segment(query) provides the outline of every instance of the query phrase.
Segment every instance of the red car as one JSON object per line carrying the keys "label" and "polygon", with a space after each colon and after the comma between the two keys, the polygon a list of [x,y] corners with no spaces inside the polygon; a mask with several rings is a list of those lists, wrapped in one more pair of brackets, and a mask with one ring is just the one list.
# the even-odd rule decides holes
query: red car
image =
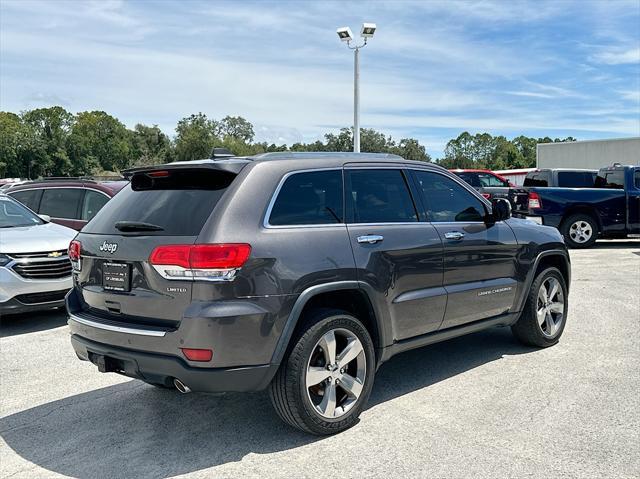
{"label": "red car", "polygon": [[454,169],[450,171],[472,186],[487,199],[498,198],[506,199],[510,202],[512,209],[517,210],[521,209],[528,202],[528,196],[526,191],[513,185],[505,178],[489,170],[481,169]]}
{"label": "red car", "polygon": [[11,196],[40,215],[46,215],[50,217],[51,221],[77,230],[81,229],[107,202],[112,197],[129,182],[120,179],[100,181],[88,179],[58,178],[52,178],[28,182],[10,188],[4,192]]}

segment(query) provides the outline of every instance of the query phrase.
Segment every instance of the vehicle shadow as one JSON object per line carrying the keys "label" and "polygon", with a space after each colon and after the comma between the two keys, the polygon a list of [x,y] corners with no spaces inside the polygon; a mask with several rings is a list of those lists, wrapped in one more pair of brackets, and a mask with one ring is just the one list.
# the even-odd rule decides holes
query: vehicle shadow
{"label": "vehicle shadow", "polygon": [[634,240],[631,239],[627,240],[599,240],[594,244],[593,249],[633,249],[640,250],[640,240]]}
{"label": "vehicle shadow", "polygon": [[67,317],[64,308],[60,308],[41,312],[4,315],[0,316],[0,338],[46,330],[62,326],[67,323]]}
{"label": "vehicle shadow", "polygon": [[[282,423],[271,407],[266,393],[230,394],[219,396],[191,394],[181,395],[174,391],[157,389],[137,381],[130,381],[38,406],[0,419],[0,433],[8,445],[24,459],[50,471],[79,478],[122,477],[161,478],[188,473],[239,460],[248,454],[264,454],[296,448],[322,439],[301,433]],[[483,332],[406,353],[393,358],[380,369],[370,401],[370,407],[425,387],[492,361],[499,360],[506,354],[520,354],[534,351],[518,345],[506,328]]]}

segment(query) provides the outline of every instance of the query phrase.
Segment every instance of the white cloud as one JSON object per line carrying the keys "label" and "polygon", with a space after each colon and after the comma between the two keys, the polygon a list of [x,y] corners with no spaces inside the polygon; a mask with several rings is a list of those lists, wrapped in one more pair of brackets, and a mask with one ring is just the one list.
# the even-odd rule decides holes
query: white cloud
{"label": "white cloud", "polygon": [[618,50],[606,51],[598,53],[593,56],[593,60],[597,62],[612,65],[640,63],[640,47],[626,50]]}

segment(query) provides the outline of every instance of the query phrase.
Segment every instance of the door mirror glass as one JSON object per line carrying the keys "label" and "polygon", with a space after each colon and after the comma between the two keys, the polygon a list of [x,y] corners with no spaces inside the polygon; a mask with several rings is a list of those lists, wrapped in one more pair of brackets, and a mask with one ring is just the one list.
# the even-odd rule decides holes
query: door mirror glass
{"label": "door mirror glass", "polygon": [[511,217],[511,205],[508,200],[501,198],[495,198],[491,200],[492,206],[492,220],[495,222],[507,220]]}

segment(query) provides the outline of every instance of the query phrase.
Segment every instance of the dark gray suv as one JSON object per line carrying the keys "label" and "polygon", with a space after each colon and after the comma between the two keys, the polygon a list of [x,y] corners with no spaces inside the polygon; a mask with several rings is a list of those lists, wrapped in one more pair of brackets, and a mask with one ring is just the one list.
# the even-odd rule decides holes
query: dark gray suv
{"label": "dark gray suv", "polygon": [[354,425],[367,402],[377,368],[396,353],[495,326],[510,326],[519,340],[541,348],[557,343],[566,322],[570,265],[567,251],[558,230],[511,217],[508,203],[498,199],[492,204],[458,178],[437,165],[408,161],[392,155],[332,153],[276,153],[244,158],[226,158],[163,165],[128,171],[129,182],[76,237],[69,250],[74,269],[74,287],[67,297],[72,344],[80,359],[92,361],[103,372],[117,372],[157,386],[188,392],[253,391],[268,388],[275,409],[284,421],[311,434],[333,434]]}

